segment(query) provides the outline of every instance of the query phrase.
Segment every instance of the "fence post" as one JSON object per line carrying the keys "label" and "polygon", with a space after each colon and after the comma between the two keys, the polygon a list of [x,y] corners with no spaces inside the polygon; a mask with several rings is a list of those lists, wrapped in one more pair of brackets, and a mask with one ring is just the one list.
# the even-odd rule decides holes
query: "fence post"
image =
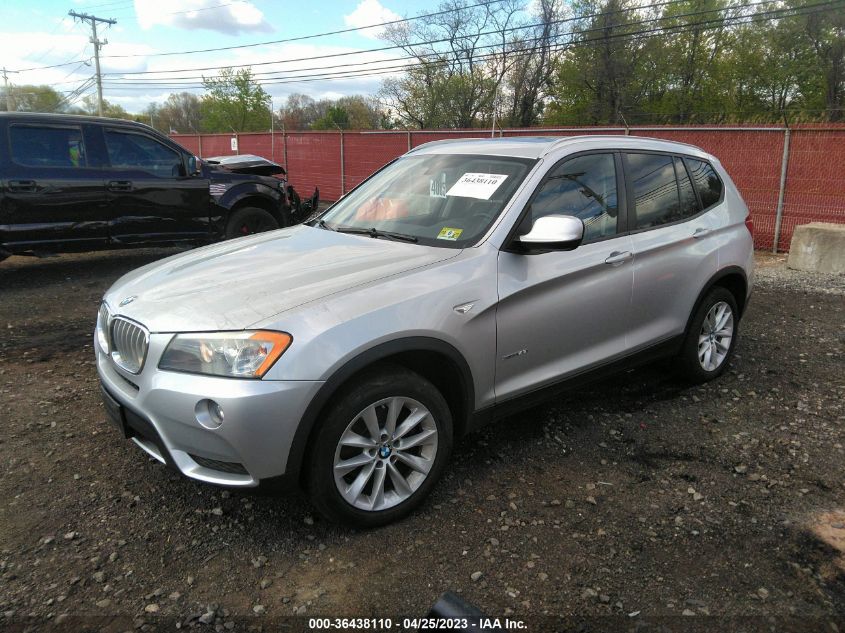
{"label": "fence post", "polygon": [[411,151],[412,147],[412,141],[411,132],[409,129],[407,132],[407,151]]}
{"label": "fence post", "polygon": [[201,159],[203,157],[202,142],[202,134],[197,134],[198,140],[198,154]]}
{"label": "fence post", "polygon": [[786,182],[790,150],[790,143],[791,129],[786,126],[784,136],[784,142],[777,207],[772,252],[776,254],[778,251],[778,247],[781,231],[785,194]]}
{"label": "fence post", "polygon": [[283,139],[282,137],[283,143],[283,148],[284,168],[288,179],[289,179],[288,168],[288,149],[287,142],[286,129],[283,125]]}
{"label": "fence post", "polygon": [[340,129],[340,166],[341,188],[341,196],[345,195],[345,166],[344,143],[344,134],[343,129]]}

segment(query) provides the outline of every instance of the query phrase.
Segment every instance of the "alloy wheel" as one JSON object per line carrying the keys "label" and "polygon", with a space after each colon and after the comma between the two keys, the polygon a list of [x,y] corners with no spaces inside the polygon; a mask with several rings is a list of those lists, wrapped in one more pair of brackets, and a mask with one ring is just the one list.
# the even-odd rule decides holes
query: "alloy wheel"
{"label": "alloy wheel", "polygon": [[725,360],[729,352],[734,333],[734,317],[730,305],[724,301],[719,301],[710,308],[702,324],[698,339],[698,357],[700,365],[705,371],[712,372],[719,368]]}
{"label": "alloy wheel", "polygon": [[379,400],[368,406],[352,419],[342,434],[336,448],[333,466],[335,485],[345,501],[356,508],[368,511],[379,511],[393,507],[407,500],[425,481],[434,464],[438,446],[438,433],[436,423],[429,409],[414,399],[398,396]]}

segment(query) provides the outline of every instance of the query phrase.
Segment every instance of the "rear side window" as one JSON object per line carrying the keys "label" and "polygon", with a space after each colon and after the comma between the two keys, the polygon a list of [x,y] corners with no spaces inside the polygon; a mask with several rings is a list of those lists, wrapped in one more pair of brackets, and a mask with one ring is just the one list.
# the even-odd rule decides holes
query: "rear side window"
{"label": "rear side window", "polygon": [[111,165],[116,168],[135,169],[145,171],[155,176],[165,178],[184,176],[182,159],[179,153],[159,142],[143,134],[128,133],[115,130],[106,130],[105,135],[107,148]]}
{"label": "rear side window", "polygon": [[532,222],[541,217],[553,214],[562,214],[575,216],[583,220],[585,227],[584,242],[593,241],[616,234],[618,212],[615,159],[612,153],[580,156],[567,161],[553,171],[534,199],[531,206],[531,216]]}
{"label": "rear side window", "polygon": [[653,227],[677,221],[684,217],[681,211],[678,186],[672,157],[664,155],[631,153],[626,155],[628,176],[633,187],[635,214],[635,228],[640,229]]}
{"label": "rear side window", "polygon": [[723,190],[723,183],[711,165],[703,161],[687,158],[686,161],[696,188],[701,199],[702,206],[706,209],[720,201]]}
{"label": "rear side window", "polygon": [[14,162],[20,165],[35,167],[60,167],[69,168],[86,167],[87,161],[81,128],[44,126],[12,125],[9,129],[11,157]]}

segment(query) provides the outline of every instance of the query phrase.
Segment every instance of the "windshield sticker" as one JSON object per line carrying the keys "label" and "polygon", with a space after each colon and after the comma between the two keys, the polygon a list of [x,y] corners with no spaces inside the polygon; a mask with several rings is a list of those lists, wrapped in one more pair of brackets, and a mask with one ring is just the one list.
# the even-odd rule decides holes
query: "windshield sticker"
{"label": "windshield sticker", "polygon": [[446,172],[441,172],[436,178],[430,178],[430,197],[442,198],[446,198]]}
{"label": "windshield sticker", "polygon": [[474,173],[465,173],[446,193],[447,196],[455,196],[476,198],[488,201],[493,194],[505,180],[509,176],[498,174]]}
{"label": "windshield sticker", "polygon": [[457,228],[443,227],[437,236],[437,239],[449,240],[450,241],[455,241],[459,238],[463,231],[463,229]]}

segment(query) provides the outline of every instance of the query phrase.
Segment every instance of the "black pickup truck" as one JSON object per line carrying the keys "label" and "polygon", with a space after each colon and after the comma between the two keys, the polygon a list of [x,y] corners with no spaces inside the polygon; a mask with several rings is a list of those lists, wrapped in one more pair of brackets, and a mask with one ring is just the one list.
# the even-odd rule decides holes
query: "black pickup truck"
{"label": "black pickup truck", "polygon": [[47,254],[181,243],[201,244],[300,223],[317,205],[318,192],[303,203],[286,180],[283,167],[256,157],[205,162],[149,126],[129,121],[81,116],[31,113],[0,113],[0,260],[13,254]]}

